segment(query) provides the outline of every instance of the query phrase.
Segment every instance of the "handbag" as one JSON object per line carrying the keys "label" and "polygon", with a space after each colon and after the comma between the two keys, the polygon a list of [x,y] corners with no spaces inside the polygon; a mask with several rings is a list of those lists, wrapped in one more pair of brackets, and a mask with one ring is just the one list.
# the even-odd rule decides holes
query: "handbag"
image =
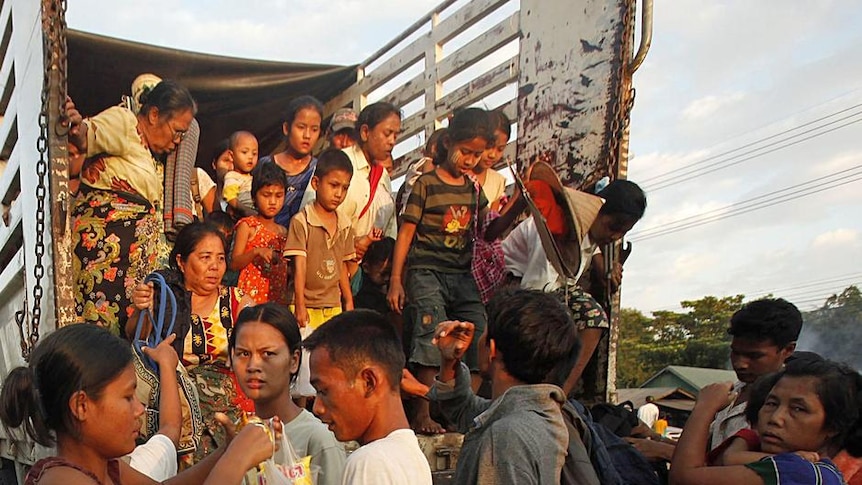
{"label": "handbag", "polygon": [[[164,337],[173,333],[177,312],[177,299],[160,273],[152,273],[146,277],[145,282],[153,282],[159,289],[158,308],[155,316],[149,309],[141,311],[138,318],[134,339],[132,344],[137,382],[136,395],[146,408],[140,432],[142,438],[148,439],[157,433],[159,428],[159,405],[160,389],[158,365],[141,350],[144,346],[154,348],[160,344]],[[176,371],[182,417],[182,424],[177,453],[182,454],[193,452],[199,444],[204,427],[197,388],[182,363],[178,363]],[[143,327],[147,316],[153,326],[148,337],[142,339]],[[165,327],[168,306],[170,306],[170,319]]]}
{"label": "handbag", "polygon": [[479,206],[481,186],[474,179],[474,186],[476,190],[476,205],[473,216],[474,236],[471,265],[471,271],[476,282],[482,303],[487,304],[491,299],[498,288],[504,284],[507,278],[507,273],[501,241],[497,238],[493,241],[485,241],[484,235],[487,228],[493,220],[499,217],[499,213],[489,210],[485,217],[479,220]]}

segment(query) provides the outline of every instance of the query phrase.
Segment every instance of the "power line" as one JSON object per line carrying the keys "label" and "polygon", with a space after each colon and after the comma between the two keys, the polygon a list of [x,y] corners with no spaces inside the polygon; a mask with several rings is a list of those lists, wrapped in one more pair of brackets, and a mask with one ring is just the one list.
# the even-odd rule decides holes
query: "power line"
{"label": "power line", "polygon": [[[861,164],[850,168],[812,179],[716,209],[643,230],[634,232],[629,239],[633,242],[641,241],[691,228],[696,227],[712,222],[747,213],[811,195],[827,190],[839,187],[862,179],[862,172],[858,171],[862,166]],[[787,192],[795,189],[800,189],[794,192]],[[844,177],[835,179],[839,175]]]}
{"label": "power line", "polygon": [[712,160],[722,157],[780,136],[819,122],[862,106],[862,102],[844,109],[831,113],[830,114],[802,124],[740,146],[705,158],[700,160],[669,171],[658,174],[639,181],[642,185],[648,185],[651,181],[669,176],[677,176],[679,171],[695,167]]}
{"label": "power line", "polygon": [[632,239],[632,241],[641,241],[678,232],[684,230],[704,225],[713,222],[744,214],[783,203],[819,193],[826,190],[832,189],[858,181],[862,180],[862,176],[856,178],[850,179],[831,186],[825,187],[795,196],[749,208],[732,213],[714,217],[710,219],[671,229],[667,231],[655,233],[636,239]]}
{"label": "power line", "polygon": [[[840,129],[862,121],[862,117],[827,130],[799,139],[791,141],[799,136],[815,131],[820,128],[813,129],[743,153],[700,169],[677,174],[677,178],[659,182],[652,186],[644,187],[649,192],[655,192],[681,183],[685,183],[708,174],[734,166],[738,165],[747,161],[773,153],[827,134],[831,133]],[[753,153],[769,147],[776,147],[761,153]],[[850,117],[846,117],[827,124],[830,125],[840,121],[844,121]],[[741,156],[752,154],[753,155],[733,161],[735,159]],[[790,142],[780,146],[775,146],[787,141]],[[732,162],[721,166],[716,165],[732,161]],[[855,116],[862,113],[860,112],[850,116]]]}

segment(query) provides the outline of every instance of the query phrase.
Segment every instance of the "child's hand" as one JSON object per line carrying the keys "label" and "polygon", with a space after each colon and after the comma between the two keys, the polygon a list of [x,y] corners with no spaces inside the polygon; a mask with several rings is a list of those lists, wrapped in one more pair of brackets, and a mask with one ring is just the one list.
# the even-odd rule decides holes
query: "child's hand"
{"label": "child's hand", "polygon": [[696,407],[702,407],[709,410],[714,414],[731,404],[737,398],[737,393],[732,391],[732,382],[719,382],[707,386],[702,389],[698,395],[696,403]]}
{"label": "child's hand", "polygon": [[300,328],[304,328],[307,326],[309,319],[309,315],[307,309],[304,305],[295,305],[295,315],[298,324]]}
{"label": "child's hand", "polygon": [[379,241],[383,239],[384,233],[383,229],[381,228],[374,227],[371,231],[368,236],[371,241],[374,242]]}
{"label": "child's hand", "polygon": [[795,454],[809,462],[814,463],[820,461],[820,457],[817,452],[805,451],[796,451]]}
{"label": "child's hand", "polygon": [[134,288],[131,298],[132,303],[137,310],[141,311],[153,308],[153,295],[154,291],[153,282],[148,283],[141,283]]}
{"label": "child's hand", "polygon": [[179,362],[178,356],[172,345],[176,338],[176,334],[172,334],[165,338],[156,348],[145,347],[142,349],[144,353],[151,358],[163,369],[176,369]]}
{"label": "child's hand", "polygon": [[396,277],[391,279],[387,297],[390,308],[397,314],[401,314],[404,306],[406,296],[401,282]]}
{"label": "child's hand", "polygon": [[444,361],[459,361],[469,347],[474,335],[475,327],[473,323],[458,321],[445,321],[438,324],[432,343],[437,346]]}

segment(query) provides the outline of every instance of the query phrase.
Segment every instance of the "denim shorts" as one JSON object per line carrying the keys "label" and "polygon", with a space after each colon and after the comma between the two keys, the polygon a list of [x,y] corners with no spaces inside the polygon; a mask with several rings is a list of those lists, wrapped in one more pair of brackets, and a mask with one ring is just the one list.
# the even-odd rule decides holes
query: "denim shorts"
{"label": "denim shorts", "polygon": [[413,269],[408,272],[406,283],[406,291],[413,324],[409,362],[420,365],[432,367],[440,367],[440,353],[432,341],[437,326],[441,321],[456,320],[471,322],[476,326],[473,340],[464,357],[464,361],[472,371],[478,370],[477,346],[479,338],[485,330],[486,318],[485,308],[481,301],[478,289],[471,273],[446,273],[428,269]]}

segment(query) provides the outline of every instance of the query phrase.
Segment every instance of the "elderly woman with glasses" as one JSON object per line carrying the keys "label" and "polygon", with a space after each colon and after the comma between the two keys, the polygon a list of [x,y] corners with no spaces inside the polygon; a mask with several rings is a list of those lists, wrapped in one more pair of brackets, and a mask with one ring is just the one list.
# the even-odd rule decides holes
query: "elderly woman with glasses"
{"label": "elderly woman with glasses", "polygon": [[130,304],[131,291],[148,273],[163,265],[167,257],[163,220],[164,182],[164,165],[159,159],[175,150],[192,123],[197,107],[187,88],[167,79],[139,96],[140,108],[135,112],[125,106],[112,107],[84,121],[70,99],[65,107],[70,124],[69,141],[99,170],[85,170],[81,177],[80,192],[73,207],[73,270],[76,280],[75,290],[76,310],[80,322],[94,323],[107,327],[113,334],[119,334],[132,310]]}

